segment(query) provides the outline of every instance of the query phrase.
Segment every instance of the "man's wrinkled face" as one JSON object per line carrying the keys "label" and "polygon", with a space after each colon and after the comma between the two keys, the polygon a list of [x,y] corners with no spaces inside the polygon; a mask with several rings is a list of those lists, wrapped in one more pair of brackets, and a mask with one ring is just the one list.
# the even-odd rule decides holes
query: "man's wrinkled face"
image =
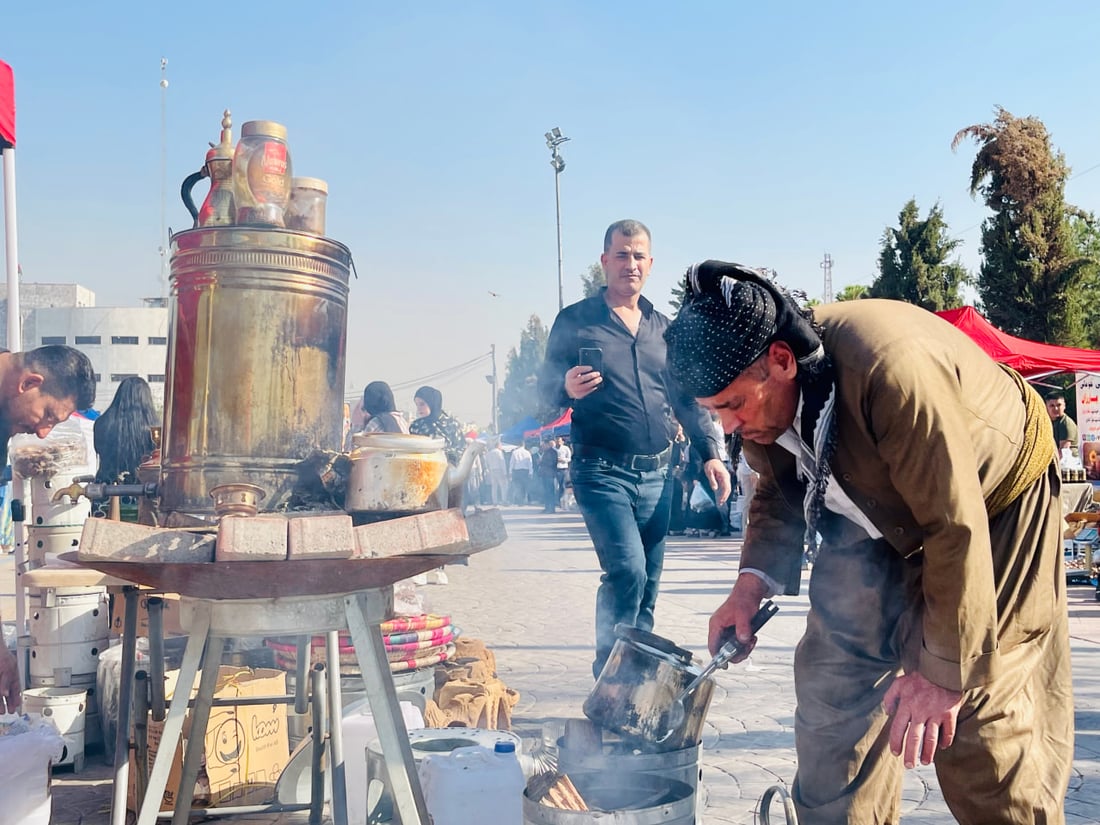
{"label": "man's wrinkled face", "polygon": [[0,430],[6,429],[6,438],[20,433],[35,434],[40,438],[45,438],[56,425],[68,419],[75,410],[72,399],[61,399],[41,391],[41,381],[23,379],[20,383],[17,394],[3,402],[0,412]]}
{"label": "man's wrinkled face", "polygon": [[1058,399],[1051,399],[1046,402],[1046,407],[1049,415],[1052,420],[1055,420],[1061,417],[1065,412],[1066,406],[1065,401],[1062,397]]}
{"label": "man's wrinkled face", "polygon": [[643,231],[627,237],[617,230],[612,235],[611,243],[607,251],[601,255],[600,259],[606,278],[608,291],[613,297],[624,299],[640,294],[650,273],[653,261],[650,252],[650,239]]}
{"label": "man's wrinkled face", "polygon": [[740,433],[743,439],[760,444],[772,444],[792,425],[797,409],[800,391],[796,380],[797,366],[793,354],[786,345],[773,344],[766,353],[754,362],[723,390],[714,396],[696,399],[700,405],[718,415],[724,432],[728,435]]}

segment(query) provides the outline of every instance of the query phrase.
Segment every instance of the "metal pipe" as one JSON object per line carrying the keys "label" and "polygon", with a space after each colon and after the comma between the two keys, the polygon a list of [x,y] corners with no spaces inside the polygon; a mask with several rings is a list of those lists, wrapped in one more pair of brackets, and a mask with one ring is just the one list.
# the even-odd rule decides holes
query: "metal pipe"
{"label": "metal pipe", "polygon": [[324,761],[326,737],[325,732],[328,726],[327,697],[327,688],[325,676],[325,666],[319,662],[313,669],[311,676],[313,725],[312,730],[311,796],[309,825],[320,825],[322,821],[325,797],[324,786]]}
{"label": "metal pipe", "polygon": [[149,634],[148,638],[150,663],[149,667],[150,693],[149,701],[154,721],[163,722],[166,714],[166,708],[164,682],[164,665],[163,612],[164,606],[162,597],[153,596],[147,599],[147,605]]}
{"label": "metal pipe", "polygon": [[134,674],[135,685],[133,699],[134,735],[135,769],[135,808],[139,810],[146,793],[148,782],[148,725],[150,704],[149,695],[149,681],[147,672],[143,670]]}
{"label": "metal pipe", "polygon": [[[133,675],[135,670],[138,591],[137,586],[127,585],[122,588],[125,604],[122,634],[122,663],[119,700],[119,715],[116,733],[114,761],[114,778],[111,813],[111,825],[126,825],[129,758],[129,740],[131,717],[131,706],[134,684]],[[139,804],[138,811],[143,807]]]}
{"label": "metal pipe", "polygon": [[347,825],[348,821],[347,809],[346,778],[342,734],[342,691],[340,669],[339,632],[334,630],[326,634],[326,658],[328,665],[329,714],[330,766],[332,781],[332,814],[335,825]]}
{"label": "metal pipe", "polygon": [[305,714],[308,706],[309,686],[307,679],[310,658],[311,636],[297,636],[295,676],[295,693],[294,712],[300,715]]}

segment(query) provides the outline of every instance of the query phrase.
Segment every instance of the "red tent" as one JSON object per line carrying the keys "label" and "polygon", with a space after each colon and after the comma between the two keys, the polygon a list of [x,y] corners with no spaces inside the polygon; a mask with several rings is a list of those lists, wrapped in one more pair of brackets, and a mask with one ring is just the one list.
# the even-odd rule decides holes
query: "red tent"
{"label": "red tent", "polygon": [[553,421],[546,424],[536,429],[524,432],[524,437],[532,439],[553,435],[568,435],[571,426],[572,412],[571,406],[563,414]]}
{"label": "red tent", "polygon": [[971,306],[941,311],[936,313],[964,332],[995,360],[1014,369],[1026,378],[1036,378],[1062,372],[1100,372],[1100,351],[1066,347],[1036,342],[1012,336],[997,329]]}

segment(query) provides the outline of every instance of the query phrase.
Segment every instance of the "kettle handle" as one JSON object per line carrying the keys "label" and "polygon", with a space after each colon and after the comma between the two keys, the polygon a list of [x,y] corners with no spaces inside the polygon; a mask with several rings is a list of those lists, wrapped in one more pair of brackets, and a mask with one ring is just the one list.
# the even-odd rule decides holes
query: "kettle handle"
{"label": "kettle handle", "polygon": [[191,193],[194,186],[198,181],[207,176],[207,171],[205,167],[204,168],[187,176],[181,185],[180,193],[184,204],[194,221],[194,227],[198,227],[198,209],[195,205]]}

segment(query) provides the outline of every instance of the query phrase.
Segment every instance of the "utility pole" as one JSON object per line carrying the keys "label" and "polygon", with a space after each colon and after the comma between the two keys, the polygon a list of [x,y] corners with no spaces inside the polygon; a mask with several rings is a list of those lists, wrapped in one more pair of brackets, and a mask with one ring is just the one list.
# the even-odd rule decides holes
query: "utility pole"
{"label": "utility pole", "polygon": [[160,240],[158,250],[161,260],[161,296],[166,302],[168,295],[168,278],[167,274],[168,252],[168,243],[166,223],[167,163],[167,91],[169,84],[166,75],[167,59],[162,57],[160,62],[161,76],[160,84],[161,92],[161,156],[160,160],[161,186],[161,209]]}
{"label": "utility pole", "polygon": [[491,411],[493,431],[495,435],[499,435],[498,407],[497,368],[495,354],[495,343],[491,347],[491,358],[492,372],[490,378],[490,382],[492,386],[492,398]]}
{"label": "utility pole", "polygon": [[545,133],[546,143],[552,153],[551,164],[555,172],[555,192],[558,259],[558,278],[559,312],[563,309],[564,305],[562,233],[560,203],[560,175],[566,166],[564,158],[560,155],[559,146],[571,139],[563,135],[559,127],[555,127],[549,132]]}
{"label": "utility pole", "polygon": [[826,252],[823,260],[820,265],[824,272],[824,292],[823,303],[827,304],[832,302],[834,299],[832,281],[832,268],[834,262],[830,254]]}

